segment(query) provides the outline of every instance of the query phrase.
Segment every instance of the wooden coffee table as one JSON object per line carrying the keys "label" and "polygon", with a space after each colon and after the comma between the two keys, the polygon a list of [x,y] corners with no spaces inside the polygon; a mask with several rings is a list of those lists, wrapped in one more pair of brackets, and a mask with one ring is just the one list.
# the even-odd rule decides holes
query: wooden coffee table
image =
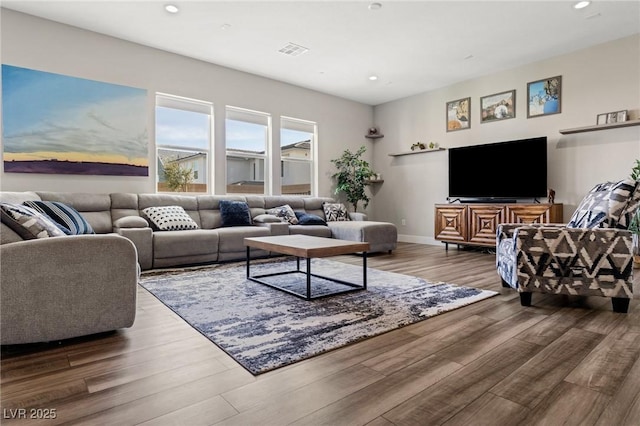
{"label": "wooden coffee table", "polygon": [[[367,252],[369,248],[369,243],[365,243],[304,235],[282,235],[284,236],[254,237],[244,239],[244,244],[247,248],[246,269],[247,279],[291,294],[307,300],[367,289]],[[363,266],[363,278],[362,285],[320,275],[311,273],[311,259],[346,254],[358,253],[362,252]],[[297,268],[296,270],[250,276],[250,251],[251,247],[268,251],[295,256]],[[306,274],[306,292],[298,292],[260,280],[265,277],[295,273]],[[321,278],[347,286],[348,288],[327,294],[312,296],[311,291],[311,276]],[[306,271],[300,270],[300,258],[306,258]]]}

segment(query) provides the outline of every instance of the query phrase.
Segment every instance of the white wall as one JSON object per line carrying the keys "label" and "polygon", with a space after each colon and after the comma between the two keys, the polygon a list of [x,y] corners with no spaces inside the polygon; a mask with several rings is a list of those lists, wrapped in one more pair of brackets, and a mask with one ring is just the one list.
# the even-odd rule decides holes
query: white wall
{"label": "white wall", "polygon": [[[376,106],[374,110],[374,122],[386,137],[372,141],[374,169],[383,174],[384,183],[378,186],[371,207],[375,219],[395,222],[398,226],[401,240],[439,244],[434,239],[434,204],[445,203],[448,192],[448,152],[444,151],[390,158],[389,153],[408,151],[413,143],[434,141],[446,148],[541,136],[548,137],[548,186],[556,191],[556,202],[564,204],[564,216],[567,221],[583,196],[598,182],[627,178],[636,158],[640,158],[640,126],[561,136],[560,129],[595,125],[597,114],[627,109],[632,119],[639,119],[640,97],[640,34],[594,47],[444,88]],[[526,98],[527,82],[562,75],[562,113],[527,119]],[[516,118],[498,122],[480,123],[480,97],[516,89]],[[446,133],[445,102],[471,96],[471,129]],[[518,174],[518,158],[510,164],[493,164],[487,159],[486,167],[503,167],[505,179],[511,179]],[[406,226],[400,225],[403,218]]]}
{"label": "white wall", "polygon": [[[318,196],[333,196],[333,183],[329,177],[334,171],[329,159],[338,158],[345,148],[355,149],[366,143],[363,135],[373,122],[372,107],[321,93],[128,42],[1,8],[1,61],[5,64],[146,89],[148,93],[149,165],[150,177],[81,176],[10,173],[0,173],[0,190],[37,190],[87,192],[154,192],[156,170],[154,139],[154,119],[155,93],[160,92],[214,102],[215,134],[214,165],[216,193],[224,193],[226,189],[224,135],[225,106],[229,105],[271,113],[273,119],[273,166],[279,167],[280,130],[278,117],[282,115],[318,122],[319,178]],[[280,189],[280,173],[275,173],[273,185],[274,190]]]}

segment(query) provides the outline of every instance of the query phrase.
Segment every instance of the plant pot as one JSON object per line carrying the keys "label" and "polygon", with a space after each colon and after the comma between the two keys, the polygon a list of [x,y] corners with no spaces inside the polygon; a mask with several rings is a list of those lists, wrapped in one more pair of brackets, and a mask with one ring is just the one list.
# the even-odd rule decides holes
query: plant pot
{"label": "plant pot", "polygon": [[640,269],[640,255],[636,254],[634,254],[633,261],[633,265],[634,269]]}

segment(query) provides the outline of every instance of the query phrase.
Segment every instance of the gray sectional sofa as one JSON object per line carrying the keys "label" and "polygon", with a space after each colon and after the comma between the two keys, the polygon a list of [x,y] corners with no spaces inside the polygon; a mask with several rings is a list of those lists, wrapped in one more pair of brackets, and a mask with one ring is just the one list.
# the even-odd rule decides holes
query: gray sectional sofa
{"label": "gray sectional sofa", "polygon": [[[335,201],[327,197],[173,195],[123,193],[101,194],[50,192],[0,192],[0,201],[17,204],[28,200],[57,201],[72,207],[83,216],[96,234],[25,240],[2,222],[0,233],[0,258],[1,344],[10,344],[57,340],[132,326],[135,317],[136,289],[139,270],[246,259],[243,239],[247,237],[300,234],[370,242],[370,252],[390,252],[397,247],[397,229],[392,223],[367,221],[363,213],[350,213],[351,221],[329,222],[325,225],[293,225],[288,223],[256,220],[249,226],[221,227],[220,200],[245,201],[249,207],[252,218],[264,217],[269,209],[287,204],[293,209],[325,218],[322,203]],[[142,211],[146,207],[181,206],[198,226],[195,230],[162,231],[155,229]],[[267,252],[252,249],[252,256],[266,256]]]}

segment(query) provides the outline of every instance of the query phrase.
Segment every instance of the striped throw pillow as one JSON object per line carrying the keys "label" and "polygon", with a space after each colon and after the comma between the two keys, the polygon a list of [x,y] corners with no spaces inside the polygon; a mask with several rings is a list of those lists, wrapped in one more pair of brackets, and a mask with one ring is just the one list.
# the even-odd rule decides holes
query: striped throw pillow
{"label": "striped throw pillow", "polygon": [[37,211],[46,215],[52,219],[64,233],[68,235],[96,234],[91,226],[77,210],[61,202],[45,201],[26,201],[22,204],[30,207]]}

